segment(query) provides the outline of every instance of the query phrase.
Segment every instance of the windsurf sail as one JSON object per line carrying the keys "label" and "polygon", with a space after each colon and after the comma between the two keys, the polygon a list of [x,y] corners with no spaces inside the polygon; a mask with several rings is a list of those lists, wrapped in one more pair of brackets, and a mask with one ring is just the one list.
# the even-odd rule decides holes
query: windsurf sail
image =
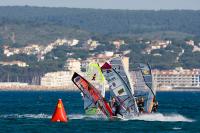
{"label": "windsurf sail", "polygon": [[148,87],[150,90],[153,96],[154,95],[155,96],[156,91],[153,85],[153,78],[150,65],[148,63],[146,64],[140,64],[140,68],[144,79],[145,83]]}
{"label": "windsurf sail", "polygon": [[74,74],[72,78],[73,83],[78,87],[85,97],[86,97],[91,101],[92,101],[93,104],[97,105],[97,106],[103,113],[104,114],[109,118],[112,118],[112,111],[110,107],[107,102],[106,102],[101,94],[94,86],[81,76],[79,74],[75,73]]}
{"label": "windsurf sail", "polygon": [[95,63],[90,63],[86,69],[87,77],[87,78],[90,82],[91,83],[96,87],[94,88],[97,88],[100,92],[103,97],[105,97],[105,79],[103,75],[100,67],[99,64]]}
{"label": "windsurf sail", "polygon": [[[100,66],[96,63],[91,63],[87,66],[86,71],[86,79],[100,92],[103,97],[105,97],[105,79],[101,71],[101,70]],[[86,114],[90,115],[94,115],[99,113],[99,112],[96,105],[94,104],[93,103],[89,98],[83,95],[84,105],[84,109]]]}
{"label": "windsurf sail", "polygon": [[149,114],[152,110],[153,105],[156,99],[156,92],[153,82],[153,78],[150,65],[148,63],[146,64],[140,64],[141,73],[142,73],[144,81],[146,85],[149,89],[150,90],[149,93],[147,100],[147,103],[145,109]]}
{"label": "windsurf sail", "polygon": [[113,69],[120,75],[127,85],[128,87],[131,91],[132,95],[134,95],[134,90],[132,82],[132,78],[131,80],[129,72],[127,69],[124,68],[126,68],[122,60],[123,57],[114,57],[116,58],[112,58],[110,61],[110,63]]}
{"label": "windsurf sail", "polygon": [[139,102],[141,99],[142,98],[144,102],[144,112],[146,112],[150,113],[152,110],[153,104],[155,100],[156,91],[153,85],[153,79],[150,66],[148,65],[150,64],[139,64],[139,68],[136,72],[135,70],[136,84],[136,96],[138,99]]}
{"label": "windsurf sail", "polygon": [[113,69],[110,64],[106,63],[101,67],[102,72],[108,83],[110,92],[110,95],[116,98],[117,102],[119,102],[121,106],[121,110],[120,111],[121,113],[126,115],[127,114],[137,115],[139,111],[138,110],[137,105],[130,89],[126,82],[119,74],[116,70],[117,69]]}

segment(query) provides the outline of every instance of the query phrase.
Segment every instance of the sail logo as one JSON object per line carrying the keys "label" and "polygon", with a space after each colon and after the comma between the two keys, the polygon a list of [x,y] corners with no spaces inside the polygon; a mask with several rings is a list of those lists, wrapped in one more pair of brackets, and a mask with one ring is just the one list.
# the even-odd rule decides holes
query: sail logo
{"label": "sail logo", "polygon": [[118,90],[118,94],[121,95],[124,91],[123,87],[122,89]]}
{"label": "sail logo", "polygon": [[145,75],[149,75],[149,71],[147,70],[143,70],[143,74]]}
{"label": "sail logo", "polygon": [[60,102],[57,106],[58,108],[62,108],[62,106]]}
{"label": "sail logo", "polygon": [[113,91],[116,96],[123,96],[127,95],[127,94],[122,86],[118,86],[120,87],[114,89],[113,87]]}

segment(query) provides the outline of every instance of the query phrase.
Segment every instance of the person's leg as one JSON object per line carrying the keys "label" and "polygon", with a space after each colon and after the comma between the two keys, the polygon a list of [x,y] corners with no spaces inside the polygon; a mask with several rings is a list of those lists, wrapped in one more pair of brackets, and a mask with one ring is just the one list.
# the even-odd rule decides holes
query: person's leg
{"label": "person's leg", "polygon": [[118,113],[120,115],[123,117],[123,116],[118,108],[117,110],[116,108],[116,117]]}
{"label": "person's leg", "polygon": [[115,111],[114,114],[114,116],[117,116],[117,111]]}
{"label": "person's leg", "polygon": [[118,113],[123,117],[123,114],[122,116],[121,112]]}

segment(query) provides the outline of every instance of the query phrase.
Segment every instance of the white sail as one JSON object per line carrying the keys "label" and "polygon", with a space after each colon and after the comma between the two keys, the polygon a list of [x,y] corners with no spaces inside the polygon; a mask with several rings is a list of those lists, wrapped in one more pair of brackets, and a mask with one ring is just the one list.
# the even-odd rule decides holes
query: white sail
{"label": "white sail", "polygon": [[[123,70],[123,67],[121,66],[115,69],[115,68],[113,69],[110,64],[106,63],[101,67],[104,76],[106,79],[108,83],[111,97],[115,97],[118,102],[120,103],[121,107],[121,113],[126,114],[128,113],[133,115],[137,115],[139,111],[138,110],[137,105],[135,101],[134,96],[132,94],[130,87],[131,86],[127,84],[127,81],[123,80],[126,78],[125,75],[123,75],[123,79],[120,75],[121,74],[124,74],[124,73],[125,72],[120,70],[122,68]],[[119,70],[117,70],[118,68]],[[119,73],[120,71],[120,74]],[[128,78],[127,79],[128,81]]]}
{"label": "white sail", "polygon": [[139,100],[139,98],[143,98],[144,100],[144,111],[150,113],[152,109],[153,103],[155,96],[156,90],[154,88],[153,82],[153,78],[151,73],[151,69],[150,69],[149,65],[144,64],[140,64],[139,69],[135,71],[134,70],[135,76],[135,82],[136,80],[135,89],[135,95]]}
{"label": "white sail", "polygon": [[130,88],[132,95],[134,95],[134,88],[132,83],[133,83],[131,78],[130,77],[129,71],[127,70],[122,60],[123,57],[114,57],[116,58],[112,58],[110,61],[110,63],[113,69],[115,69],[116,72],[119,73],[119,74],[123,79],[126,83],[129,88]]}

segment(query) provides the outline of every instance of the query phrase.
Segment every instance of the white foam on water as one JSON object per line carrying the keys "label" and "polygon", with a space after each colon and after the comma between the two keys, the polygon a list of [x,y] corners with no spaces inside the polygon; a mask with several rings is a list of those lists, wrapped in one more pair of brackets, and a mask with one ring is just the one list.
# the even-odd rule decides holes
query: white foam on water
{"label": "white foam on water", "polygon": [[177,127],[175,127],[171,129],[175,130],[181,130],[183,128]]}
{"label": "white foam on water", "polygon": [[70,114],[68,115],[69,119],[85,119],[94,120],[107,119],[101,115],[91,115],[77,114]]}
{"label": "white foam on water", "polygon": [[[8,114],[0,115],[0,118],[9,119],[21,119],[25,118],[29,119],[27,118],[38,119],[51,119],[52,116],[48,114],[41,113],[39,114]],[[97,119],[96,120],[100,119],[104,119],[105,117],[98,115],[93,115],[89,116],[91,115],[77,114],[69,114],[68,117],[70,119],[95,119],[93,120]]]}
{"label": "white foam on water", "polygon": [[84,119],[86,116],[82,114],[72,114],[68,115],[69,119]]}
{"label": "white foam on water", "polygon": [[137,117],[133,117],[129,119],[133,120],[137,120],[150,121],[154,121],[169,122],[193,122],[196,120],[191,119],[179,114],[167,114],[165,115],[161,113],[156,113],[154,114],[144,114]]}
{"label": "white foam on water", "polygon": [[8,118],[13,119],[28,118],[41,119],[50,119],[51,117],[52,116],[47,114],[41,113],[39,114],[10,114],[0,115],[0,118],[10,119]]}
{"label": "white foam on water", "polygon": [[[135,117],[124,117],[120,120],[123,121],[135,120],[148,121],[152,121],[169,122],[193,122],[196,120],[191,119],[179,114],[167,114],[165,115],[161,113],[156,113],[154,114],[145,114]],[[48,114],[41,113],[39,114],[10,114],[0,115],[0,118],[9,119],[18,119],[22,118],[43,119],[51,119],[52,116]],[[92,115],[76,114],[70,114],[69,113],[68,118],[72,120],[75,119],[95,120],[108,120],[108,119],[101,115]],[[175,129],[173,130],[176,130],[176,126]]]}

